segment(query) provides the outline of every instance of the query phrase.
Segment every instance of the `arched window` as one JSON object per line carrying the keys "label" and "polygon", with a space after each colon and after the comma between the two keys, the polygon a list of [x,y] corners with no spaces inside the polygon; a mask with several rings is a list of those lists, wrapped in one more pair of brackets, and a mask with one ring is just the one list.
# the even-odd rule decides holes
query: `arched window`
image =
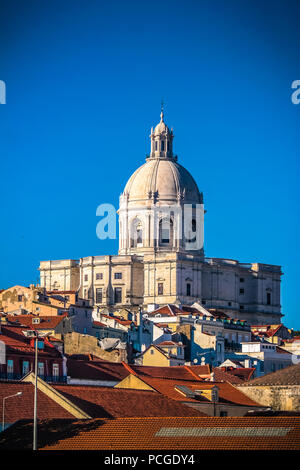
{"label": "arched window", "polygon": [[186,242],[191,243],[195,242],[196,241],[196,237],[197,227],[196,219],[192,219],[188,232],[187,239],[186,237]]}
{"label": "arched window", "polygon": [[191,296],[191,285],[192,284],[188,283],[186,285],[186,296]]}
{"label": "arched window", "polygon": [[169,219],[161,219],[159,223],[159,244],[162,245],[172,245],[173,241],[173,221]]}
{"label": "arched window", "polygon": [[164,151],[164,145],[165,143],[162,139],[161,144],[161,151]]}
{"label": "arched window", "polygon": [[143,246],[143,230],[141,222],[137,219],[136,219],[132,222],[131,231],[131,246],[132,248],[139,247]]}

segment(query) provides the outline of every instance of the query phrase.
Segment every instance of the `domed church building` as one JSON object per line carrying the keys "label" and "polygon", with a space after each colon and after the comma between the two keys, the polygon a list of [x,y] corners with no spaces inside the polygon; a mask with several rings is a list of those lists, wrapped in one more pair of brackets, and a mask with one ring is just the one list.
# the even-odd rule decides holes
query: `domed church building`
{"label": "domed church building", "polygon": [[76,290],[82,298],[90,299],[97,307],[113,309],[125,307],[135,310],[142,306],[145,310],[150,311],[167,304],[184,305],[191,305],[196,302],[202,304],[205,308],[222,310],[231,317],[247,320],[249,324],[272,324],[281,322],[280,288],[281,274],[280,266],[269,265],[258,263],[240,263],[236,260],[205,257],[203,245],[204,217],[203,195],[191,174],[178,162],[178,158],[173,152],[173,133],[164,122],[164,115],[162,110],[160,121],[150,134],[151,148],[145,163],[138,168],[129,179],[120,197],[119,212],[119,256],[92,256],[74,260],[44,261],[40,263],[40,284],[48,290]]}

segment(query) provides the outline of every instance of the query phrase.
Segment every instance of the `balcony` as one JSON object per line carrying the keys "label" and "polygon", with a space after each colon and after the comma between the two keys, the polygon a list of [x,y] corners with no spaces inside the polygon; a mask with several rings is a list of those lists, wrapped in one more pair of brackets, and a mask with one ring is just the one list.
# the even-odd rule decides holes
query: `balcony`
{"label": "balcony", "polygon": [[[67,383],[67,376],[49,376],[39,375],[39,377],[43,380],[48,383]],[[9,373],[1,372],[0,375],[0,380],[7,381],[19,381],[27,374],[22,375],[22,374]]]}
{"label": "balcony", "polygon": [[242,350],[242,345],[239,343],[231,341],[228,341],[226,338],[225,340],[224,347],[226,352],[241,352]]}

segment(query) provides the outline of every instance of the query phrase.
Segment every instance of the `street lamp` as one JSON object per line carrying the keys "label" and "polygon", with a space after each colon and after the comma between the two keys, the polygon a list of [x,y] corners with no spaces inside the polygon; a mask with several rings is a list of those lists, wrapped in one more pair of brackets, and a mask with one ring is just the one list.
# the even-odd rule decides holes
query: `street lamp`
{"label": "street lamp", "polygon": [[5,423],[5,400],[9,398],[17,396],[21,396],[22,394],[22,392],[17,392],[17,393],[3,398],[3,406],[2,423],[2,431],[4,431]]}
{"label": "street lamp", "polygon": [[24,332],[25,336],[30,337],[34,337],[35,339],[35,378],[34,399],[34,416],[33,437],[33,450],[37,450],[37,382],[38,376],[37,378],[38,372],[38,339],[43,337],[47,335],[47,333],[40,333],[36,330],[25,330]]}

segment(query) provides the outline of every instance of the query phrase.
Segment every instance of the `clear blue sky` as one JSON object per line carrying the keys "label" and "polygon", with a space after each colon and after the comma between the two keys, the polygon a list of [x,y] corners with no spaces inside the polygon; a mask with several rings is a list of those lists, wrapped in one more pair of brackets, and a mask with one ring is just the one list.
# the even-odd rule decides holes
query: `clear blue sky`
{"label": "clear blue sky", "polygon": [[0,78],[7,84],[7,105],[0,105],[1,209],[0,252],[1,256],[0,287],[37,282],[39,261],[117,253],[118,240],[99,241],[96,236],[96,207],[106,201],[117,206],[119,196],[129,176],[142,163],[149,150],[149,129],[158,122],[161,98],[165,101],[165,116],[167,124],[174,127],[175,138],[174,145],[180,163],[191,172],[203,192],[207,212],[205,224],[205,250],[207,256],[232,258],[245,262],[259,262],[283,265],[282,302],[284,321],[289,327],[300,328],[298,287],[299,245],[299,141],[300,106],[293,105],[290,98],[292,81],[300,78],[299,46],[300,42],[299,18],[300,4],[296,1],[150,1],[33,1],[12,1],[1,2],[0,23]]}

